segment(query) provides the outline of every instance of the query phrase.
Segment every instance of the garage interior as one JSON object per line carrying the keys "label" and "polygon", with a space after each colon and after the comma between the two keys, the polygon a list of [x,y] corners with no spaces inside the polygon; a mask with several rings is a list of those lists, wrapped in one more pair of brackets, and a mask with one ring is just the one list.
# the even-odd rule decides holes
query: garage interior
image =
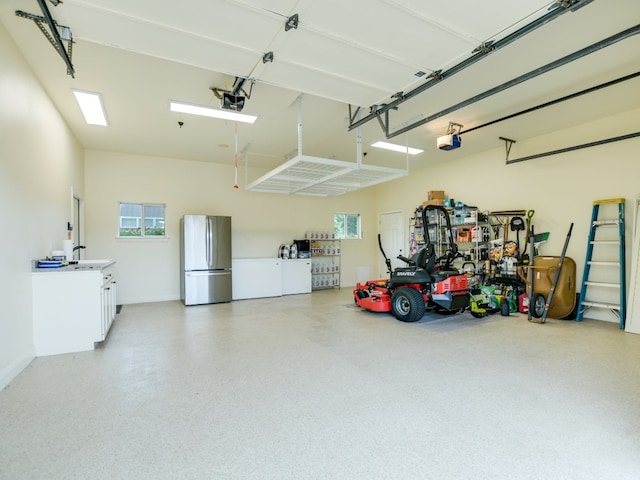
{"label": "garage interior", "polygon": [[[387,0],[340,2],[226,0],[167,3],[81,0],[7,0],[0,7],[0,131],[3,153],[0,198],[7,227],[0,243],[7,253],[1,280],[5,306],[0,331],[0,478],[37,478],[636,478],[640,463],[637,459],[639,382],[632,366],[639,360],[640,312],[636,312],[638,186],[640,7],[632,0],[455,3]],[[451,205],[475,206],[478,212],[531,211],[536,232],[549,232],[539,254],[559,257],[572,224],[566,255],[576,263],[576,294],[581,292],[594,200],[625,199],[625,322],[611,309],[590,309],[581,322],[551,318],[539,325],[520,312],[474,317],[467,310],[450,316],[429,312],[416,323],[398,322],[391,314],[366,311],[354,305],[353,287],[360,282],[389,276],[378,246],[378,234],[394,232],[401,241],[386,245],[390,257],[412,253],[412,223],[417,211],[438,190]],[[232,216],[233,258],[240,261],[278,258],[279,246],[318,232],[333,232],[335,213],[359,215],[360,237],[340,241],[338,284],[304,293],[185,307],[180,300],[180,218],[187,214]],[[71,221],[80,259],[115,259],[118,312],[108,337],[92,351],[37,356],[37,300],[34,296],[32,262],[62,247]],[[165,234],[160,238],[123,238],[118,232],[120,202],[165,205]],[[87,125],[72,91],[100,93],[108,125]],[[173,102],[256,116],[253,125],[170,111]],[[421,150],[414,155],[374,147],[380,141]],[[460,148],[438,148],[439,139],[451,134],[463,139]],[[389,216],[400,220],[397,226],[380,227]]]}

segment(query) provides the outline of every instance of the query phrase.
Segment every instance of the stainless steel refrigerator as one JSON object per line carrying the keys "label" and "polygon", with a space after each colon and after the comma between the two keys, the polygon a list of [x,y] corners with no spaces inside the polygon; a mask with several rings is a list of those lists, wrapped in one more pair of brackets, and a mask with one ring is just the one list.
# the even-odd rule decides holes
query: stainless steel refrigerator
{"label": "stainless steel refrigerator", "polygon": [[193,305],[226,302],[232,301],[232,276],[231,217],[224,216],[184,215],[181,221],[180,229],[181,235],[181,298],[185,305]]}

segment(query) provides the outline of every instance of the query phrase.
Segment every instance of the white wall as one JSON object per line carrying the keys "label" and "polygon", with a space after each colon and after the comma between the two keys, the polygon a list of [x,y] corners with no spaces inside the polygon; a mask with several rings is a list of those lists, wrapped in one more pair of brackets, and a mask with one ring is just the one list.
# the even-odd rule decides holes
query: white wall
{"label": "white wall", "polygon": [[[633,161],[640,139],[626,141],[506,166],[504,145],[498,142],[495,150],[418,170],[408,177],[367,190],[328,199],[311,197],[262,194],[233,189],[233,167],[200,162],[95,151],[86,152],[86,201],[87,257],[117,259],[120,282],[118,303],[125,303],[179,299],[178,254],[178,221],[185,212],[232,215],[234,225],[234,258],[275,256],[278,244],[300,237],[308,230],[331,229],[332,214],[336,211],[360,212],[365,232],[363,241],[343,241],[343,287],[355,284],[358,267],[364,266],[375,272],[379,257],[376,240],[378,213],[397,209],[405,211],[408,239],[408,222],[413,210],[425,199],[427,190],[444,189],[449,196],[484,210],[535,209],[534,224],[537,232],[551,231],[550,240],[540,248],[542,254],[559,255],[571,222],[575,226],[567,254],[578,264],[578,281],[582,273],[592,201],[600,198],[623,197],[628,199],[628,245],[631,245],[633,206],[640,189],[636,184],[639,169]],[[639,111],[633,111],[543,137],[516,143],[511,152],[511,158],[587,142],[637,130]],[[118,201],[167,203],[167,240],[116,239]]]}
{"label": "white wall", "polygon": [[[233,228],[233,258],[276,257],[279,244],[304,237],[306,231],[333,231],[333,213],[338,212],[361,213],[363,226],[363,240],[347,240],[342,242],[342,284],[348,286],[355,285],[357,266],[368,265],[374,257],[376,226],[376,216],[370,192],[363,191],[331,198],[255,193],[233,188],[234,174],[232,166],[176,159],[97,151],[87,151],[85,168],[86,196],[86,258],[112,258],[117,261],[118,289],[118,304],[179,299],[179,218],[185,214],[231,215]],[[166,203],[166,223],[168,240],[147,239],[118,239],[118,203],[122,202]]]}
{"label": "white wall", "polygon": [[71,191],[83,195],[83,175],[82,150],[33,74],[2,25],[0,25],[0,209],[3,226],[0,238],[0,249],[3,253],[3,264],[0,270],[0,291],[2,295],[2,312],[0,316],[0,390],[34,358],[31,298],[31,260],[49,255],[52,249],[61,249],[68,221],[72,220]]}
{"label": "white wall", "polygon": [[[505,164],[505,146],[496,138],[496,149],[481,154],[437,164],[416,172],[405,178],[378,186],[375,193],[378,210],[405,209],[407,230],[409,218],[417,205],[424,201],[428,190],[445,190],[447,196],[484,210],[502,210],[535,209],[533,220],[536,232],[550,232],[549,241],[540,247],[540,254],[560,255],[571,223],[574,227],[566,255],[576,260],[578,285],[582,278],[593,200],[626,197],[627,273],[631,264],[631,249],[635,202],[640,192],[640,163],[638,157],[640,138],[632,139],[509,165]],[[640,109],[598,121],[514,144],[510,154],[511,159],[640,131]],[[602,315],[594,309],[589,311],[591,316],[605,320],[618,321],[606,312]],[[464,140],[469,144],[474,140],[470,133]]]}

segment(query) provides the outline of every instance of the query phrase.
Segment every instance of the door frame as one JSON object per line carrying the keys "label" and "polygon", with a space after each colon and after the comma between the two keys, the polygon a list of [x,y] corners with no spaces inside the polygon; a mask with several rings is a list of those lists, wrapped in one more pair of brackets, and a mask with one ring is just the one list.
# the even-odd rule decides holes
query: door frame
{"label": "door frame", "polygon": [[[404,256],[408,250],[406,248],[408,244],[407,237],[408,239],[407,230],[405,228],[406,218],[402,209],[387,211],[378,213],[378,234],[382,234],[381,230],[382,216],[387,215],[399,215],[401,220],[402,227],[399,231],[398,236],[395,243],[402,245],[401,252]],[[382,278],[386,276],[387,268],[381,253],[378,248],[378,259],[376,262],[378,272]],[[386,255],[391,255],[390,259],[392,264],[392,269],[404,263],[396,259],[394,255],[389,252],[385,249]],[[376,238],[376,247],[378,247],[377,242]]]}
{"label": "door frame", "polygon": [[[84,245],[84,199],[76,193],[74,193],[72,188],[71,203],[71,221],[73,229],[72,232],[72,239],[75,245]],[[84,255],[82,249],[74,250],[74,259],[78,260]]]}

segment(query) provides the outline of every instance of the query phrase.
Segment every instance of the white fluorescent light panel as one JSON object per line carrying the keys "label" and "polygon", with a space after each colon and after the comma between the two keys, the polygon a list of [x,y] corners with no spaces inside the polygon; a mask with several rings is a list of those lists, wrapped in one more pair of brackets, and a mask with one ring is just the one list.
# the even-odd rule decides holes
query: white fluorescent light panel
{"label": "white fluorescent light panel", "polygon": [[208,107],[184,103],[182,102],[170,101],[170,110],[174,112],[191,114],[240,122],[253,124],[257,118],[256,116],[238,113],[232,111],[215,109]]}
{"label": "white fluorescent light panel", "polygon": [[403,153],[407,153],[411,155],[415,155],[423,152],[423,150],[415,148],[400,145],[379,141],[371,145],[371,146],[384,149],[395,151]]}
{"label": "white fluorescent light panel", "polygon": [[73,93],[85,119],[86,123],[91,125],[106,126],[108,125],[104,108],[102,101],[101,95],[98,93],[83,91],[72,89]]}

